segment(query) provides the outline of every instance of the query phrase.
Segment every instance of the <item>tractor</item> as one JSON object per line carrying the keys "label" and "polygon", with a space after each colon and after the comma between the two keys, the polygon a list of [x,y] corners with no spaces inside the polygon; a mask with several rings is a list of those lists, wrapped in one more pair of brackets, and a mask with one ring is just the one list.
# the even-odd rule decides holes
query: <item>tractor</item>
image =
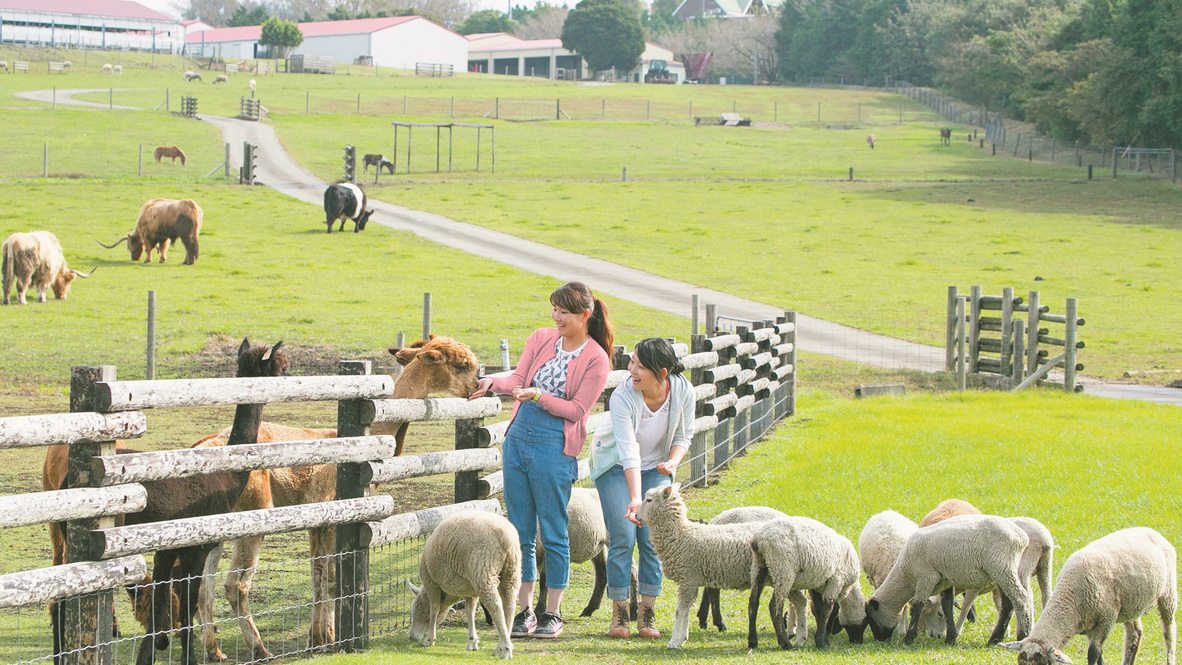
{"label": "tractor", "polygon": [[666,60],[655,59],[650,61],[649,68],[644,77],[644,83],[672,84],[675,83],[674,75],[668,70]]}

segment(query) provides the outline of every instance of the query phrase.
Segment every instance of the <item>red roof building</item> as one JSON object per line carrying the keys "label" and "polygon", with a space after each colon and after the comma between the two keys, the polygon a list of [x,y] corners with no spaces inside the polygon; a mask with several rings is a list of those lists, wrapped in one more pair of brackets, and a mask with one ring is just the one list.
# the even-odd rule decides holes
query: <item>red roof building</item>
{"label": "red roof building", "polygon": [[183,45],[183,31],[177,19],[130,0],[0,0],[0,41],[7,43],[22,43],[52,46],[119,48],[165,52],[177,52]]}

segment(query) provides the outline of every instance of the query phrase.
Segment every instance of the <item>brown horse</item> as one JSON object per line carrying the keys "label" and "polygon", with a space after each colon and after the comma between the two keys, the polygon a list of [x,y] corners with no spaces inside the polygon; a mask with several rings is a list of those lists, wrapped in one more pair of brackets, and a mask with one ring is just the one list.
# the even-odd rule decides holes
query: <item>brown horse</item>
{"label": "brown horse", "polygon": [[943,146],[949,146],[951,137],[951,129],[943,126],[940,130],[940,134],[941,140]]}
{"label": "brown horse", "polygon": [[156,163],[160,163],[162,157],[168,157],[172,158],[172,163],[175,164],[176,159],[180,158],[182,166],[186,164],[186,155],[178,146],[158,146],[155,150],[154,154]]}

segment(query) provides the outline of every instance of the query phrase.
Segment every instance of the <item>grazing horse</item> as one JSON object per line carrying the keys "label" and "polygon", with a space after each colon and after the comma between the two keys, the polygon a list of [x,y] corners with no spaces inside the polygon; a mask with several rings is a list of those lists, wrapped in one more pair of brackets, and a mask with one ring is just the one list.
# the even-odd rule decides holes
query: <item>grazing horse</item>
{"label": "grazing horse", "polygon": [[163,156],[171,158],[173,164],[175,164],[176,159],[180,158],[182,166],[186,164],[186,154],[177,146],[158,146],[155,150],[154,155],[156,163],[160,163]]}
{"label": "grazing horse", "polygon": [[876,134],[869,134],[867,137],[867,142],[869,146],[872,151],[875,147],[876,139]]}
{"label": "grazing horse", "polygon": [[943,146],[950,146],[951,134],[951,129],[947,127],[941,127],[940,132],[941,141]]}

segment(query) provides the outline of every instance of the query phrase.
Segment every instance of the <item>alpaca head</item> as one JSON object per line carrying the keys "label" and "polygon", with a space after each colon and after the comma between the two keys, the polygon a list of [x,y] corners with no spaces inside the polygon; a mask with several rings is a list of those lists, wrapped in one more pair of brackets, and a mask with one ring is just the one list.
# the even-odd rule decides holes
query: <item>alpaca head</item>
{"label": "alpaca head", "polygon": [[273,346],[263,344],[251,346],[248,338],[244,338],[238,350],[238,367],[236,377],[255,377],[278,376],[286,375],[290,363],[287,357],[281,350],[284,342],[280,341]]}
{"label": "alpaca head", "polygon": [[416,342],[404,349],[393,348],[388,349],[405,368],[395,384],[393,398],[423,398],[435,393],[442,393],[465,398],[476,388],[478,363],[477,358],[468,346],[448,337],[431,335],[429,340]]}

